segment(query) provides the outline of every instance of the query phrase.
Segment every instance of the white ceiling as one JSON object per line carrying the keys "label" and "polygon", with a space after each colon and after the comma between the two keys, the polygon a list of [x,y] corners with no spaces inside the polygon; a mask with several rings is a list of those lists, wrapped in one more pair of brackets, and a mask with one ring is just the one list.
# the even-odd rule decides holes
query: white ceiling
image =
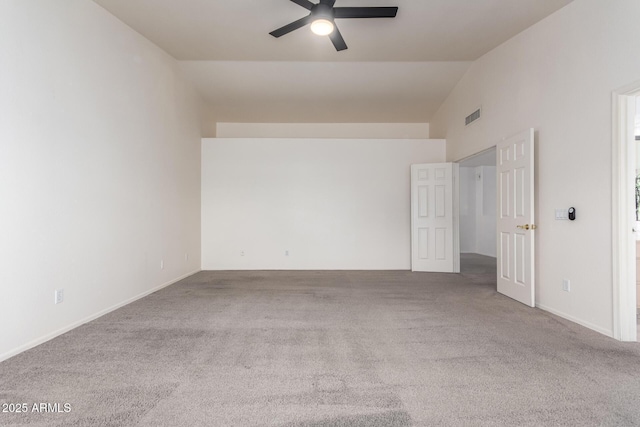
{"label": "white ceiling", "polygon": [[570,2],[572,0],[337,0],[336,6],[399,6],[398,16],[392,19],[358,19],[336,20],[350,49],[337,53],[328,38],[315,36],[305,27],[277,39],[270,36],[269,32],[306,15],[308,11],[287,0],[93,0],[183,63],[183,67],[202,93],[209,106],[211,121],[238,122],[427,122],[466,70],[472,61]]}
{"label": "white ceiling", "polygon": [[280,123],[284,122],[317,123],[337,123],[341,122],[360,123],[372,122],[393,123],[427,122],[469,66],[468,62],[379,62],[354,62],[346,63],[324,62],[285,62],[185,61],[180,65],[210,103],[218,122]]}

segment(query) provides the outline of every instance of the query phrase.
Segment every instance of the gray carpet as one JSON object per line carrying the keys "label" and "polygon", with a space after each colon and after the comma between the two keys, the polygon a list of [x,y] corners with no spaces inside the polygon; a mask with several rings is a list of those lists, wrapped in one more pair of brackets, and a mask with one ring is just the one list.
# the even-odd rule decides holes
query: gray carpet
{"label": "gray carpet", "polygon": [[400,272],[202,272],[0,364],[0,403],[70,403],[71,413],[0,413],[0,425],[77,426],[423,426],[442,425],[507,426],[572,425],[640,425],[640,345],[620,343],[539,310],[528,308],[496,293],[492,269],[463,263],[461,275]]}

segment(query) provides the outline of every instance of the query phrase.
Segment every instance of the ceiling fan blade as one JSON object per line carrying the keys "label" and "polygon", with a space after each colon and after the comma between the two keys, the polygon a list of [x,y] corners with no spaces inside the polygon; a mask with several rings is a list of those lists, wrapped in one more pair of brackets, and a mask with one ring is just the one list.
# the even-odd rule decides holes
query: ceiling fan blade
{"label": "ceiling fan blade", "polygon": [[332,7],[333,7],[336,1],[337,0],[320,0],[320,4],[326,5]]}
{"label": "ceiling fan blade", "polygon": [[348,49],[347,48],[346,42],[344,40],[337,26],[336,25],[333,32],[328,35],[337,51],[340,51]]}
{"label": "ceiling fan blade", "polygon": [[311,2],[308,0],[290,0],[293,2],[303,7],[308,10],[311,10],[315,5]]}
{"label": "ceiling fan blade", "polygon": [[333,9],[334,11],[334,16],[336,19],[345,18],[392,18],[396,16],[399,7],[337,7]]}
{"label": "ceiling fan blade", "polygon": [[273,31],[269,33],[274,37],[278,38],[293,31],[302,27],[310,23],[311,21],[311,14],[305,17],[284,26]]}

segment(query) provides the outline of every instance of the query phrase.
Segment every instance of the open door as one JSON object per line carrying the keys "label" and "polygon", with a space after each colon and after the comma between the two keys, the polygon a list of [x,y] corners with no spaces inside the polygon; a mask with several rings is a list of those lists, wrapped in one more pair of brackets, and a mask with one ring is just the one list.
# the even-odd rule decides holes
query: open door
{"label": "open door", "polygon": [[535,231],[534,214],[534,130],[530,129],[497,143],[497,173],[498,177],[497,194],[498,211],[497,226],[497,291],[531,307],[535,307],[534,256]]}
{"label": "open door", "polygon": [[457,195],[454,179],[459,165],[450,163],[434,163],[432,164],[415,164],[411,166],[411,243],[412,271],[435,272],[459,272],[459,256],[456,215],[454,218],[454,201]]}

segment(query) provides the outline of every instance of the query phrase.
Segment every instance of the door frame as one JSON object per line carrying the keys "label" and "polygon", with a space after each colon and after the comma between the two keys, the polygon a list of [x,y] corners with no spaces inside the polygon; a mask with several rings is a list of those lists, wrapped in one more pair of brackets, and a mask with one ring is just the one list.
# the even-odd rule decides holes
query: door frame
{"label": "door frame", "polygon": [[454,266],[453,273],[460,273],[460,221],[459,216],[460,206],[459,202],[460,194],[460,183],[459,164],[456,162],[449,162],[452,163],[453,175],[453,207],[452,205],[453,213],[453,236]]}
{"label": "door frame", "polygon": [[635,96],[640,95],[640,80],[614,91],[612,95],[612,208],[612,277],[613,299],[613,337],[618,340],[635,342],[637,338],[636,279],[636,250],[631,225],[635,220],[635,203],[633,195],[635,191],[635,144],[629,144],[629,140],[634,140],[632,130],[630,134],[628,130],[633,128]]}

